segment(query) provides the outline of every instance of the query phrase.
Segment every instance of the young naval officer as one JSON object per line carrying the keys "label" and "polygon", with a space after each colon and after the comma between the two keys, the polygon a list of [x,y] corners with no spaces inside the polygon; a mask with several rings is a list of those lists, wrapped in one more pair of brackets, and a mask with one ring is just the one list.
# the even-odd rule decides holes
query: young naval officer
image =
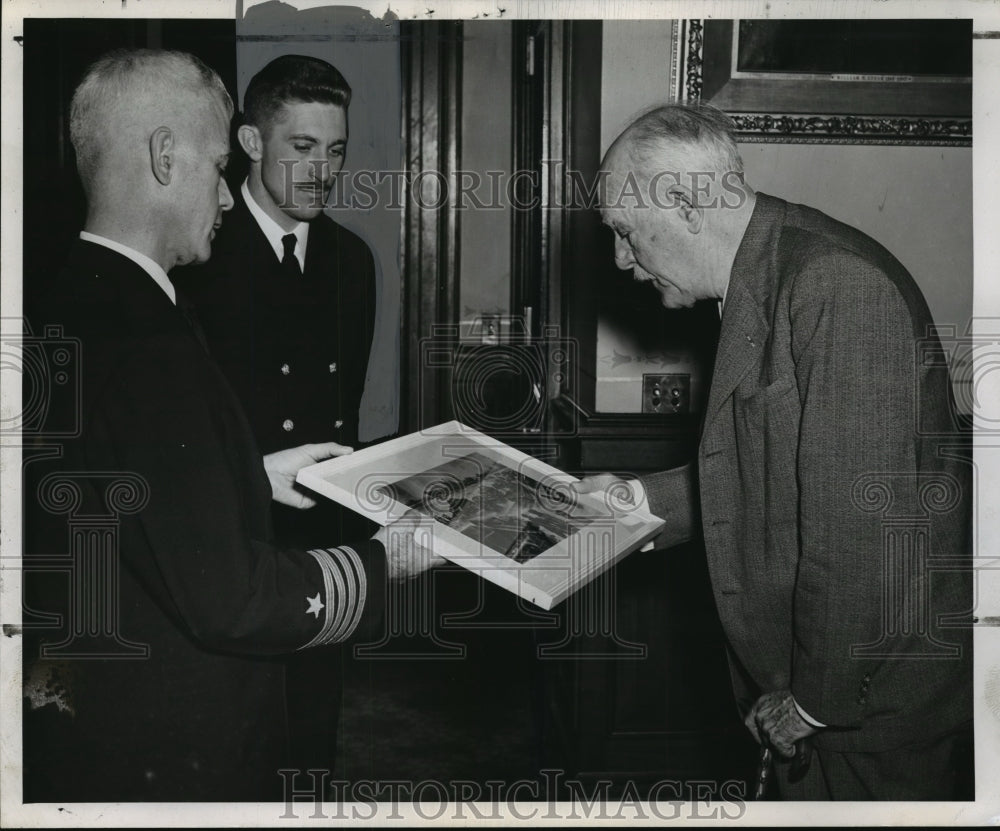
{"label": "young naval officer", "polygon": [[[601,166],[608,178],[601,218],[615,231],[615,263],[656,288],[665,307],[681,309],[704,299],[721,302],[721,330],[696,464],[639,478],[633,494],[668,522],[658,541],[663,548],[702,533],[717,606],[725,632],[736,698],[754,737],[786,759],[815,746],[809,767],[779,763],[775,773],[782,798],[804,800],[912,800],[972,798],[971,468],[967,438],[956,426],[947,362],[921,291],[899,261],[870,237],[813,209],[756,192],[746,184],[730,118],[710,106],[667,105],[638,118],[614,141]],[[613,482],[604,474],[578,486],[584,491]],[[930,557],[949,566],[930,571]]]}
{"label": "young naval officer", "polygon": [[[387,579],[404,579],[426,570],[437,559],[416,544],[411,528],[382,529],[371,541],[306,549],[275,544],[270,527],[271,500],[297,505],[302,496],[292,488],[297,469],[311,461],[347,452],[338,444],[305,445],[262,456],[244,409],[209,353],[195,319],[166,275],[176,265],[204,261],[232,203],[224,177],[232,103],[218,75],[190,54],[145,49],[109,53],[87,71],[71,102],[71,135],[89,208],[83,232],[35,323],[62,326],[63,336],[79,340],[81,392],[78,411],[54,414],[60,421],[80,417],[79,436],[63,443],[62,456],[26,465],[25,620],[58,613],[25,639],[24,797],[26,801],[263,801],[283,799],[281,769],[287,763],[283,667],[274,657],[346,640],[381,614]],[[76,407],[74,400],[52,401],[52,407]]]}
{"label": "young naval officer", "polygon": [[[354,447],[358,442],[359,413],[374,330],[376,273],[373,256],[365,242],[324,214],[324,205],[346,158],[351,88],[337,68],[318,58],[289,54],[271,61],[248,82],[236,138],[249,163],[249,173],[234,194],[234,206],[216,237],[210,263],[185,270],[176,278],[194,302],[212,353],[239,397],[261,450],[266,454],[308,442],[336,441]],[[341,697],[343,655],[337,646],[288,657],[286,677],[293,767],[333,768]],[[305,512],[278,505],[273,512],[276,539],[282,544],[311,547],[327,539],[370,533],[366,522],[324,498]]]}

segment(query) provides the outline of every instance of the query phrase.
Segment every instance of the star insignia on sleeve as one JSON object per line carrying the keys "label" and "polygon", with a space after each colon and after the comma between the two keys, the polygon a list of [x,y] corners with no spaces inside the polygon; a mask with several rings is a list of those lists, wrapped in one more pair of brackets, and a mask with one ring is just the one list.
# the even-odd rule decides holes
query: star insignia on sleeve
{"label": "star insignia on sleeve", "polygon": [[321,599],[320,593],[316,593],[315,597],[307,597],[306,599],[309,605],[307,609],[306,614],[312,613],[317,620],[320,613],[325,607]]}

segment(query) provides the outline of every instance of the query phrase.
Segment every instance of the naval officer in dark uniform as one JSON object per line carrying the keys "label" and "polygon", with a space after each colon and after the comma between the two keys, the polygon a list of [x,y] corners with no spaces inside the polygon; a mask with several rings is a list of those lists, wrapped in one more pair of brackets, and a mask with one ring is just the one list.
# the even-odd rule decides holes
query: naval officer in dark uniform
{"label": "naval officer in dark uniform", "polygon": [[[236,137],[249,162],[248,176],[234,192],[234,207],[215,239],[211,261],[175,278],[194,300],[213,354],[241,400],[261,450],[266,454],[308,442],[333,441],[357,447],[359,412],[374,329],[376,272],[372,253],[361,239],[326,216],[322,209],[346,155],[351,88],[338,69],[319,59],[289,54],[272,61],[250,80],[244,98],[244,112]],[[339,647],[289,658],[287,681],[294,767],[333,768],[342,683]],[[284,544],[313,546],[325,539],[371,535],[367,521],[324,499],[306,512],[278,505],[273,512],[276,538]],[[316,722],[321,697],[322,722]]]}
{"label": "naval officer in dark uniform", "polygon": [[[70,130],[88,208],[85,226],[48,298],[29,307],[32,326],[77,345],[80,399],[58,395],[49,402],[52,424],[76,424],[71,438],[37,447],[25,466],[24,801],[281,801],[286,738],[283,671],[278,656],[356,637],[382,612],[386,578],[410,578],[430,565],[430,557],[390,528],[346,545],[332,537],[309,550],[275,543],[268,511],[273,500],[294,506],[301,496],[291,488],[298,467],[345,449],[332,443],[288,448],[262,457],[238,398],[206,350],[201,328],[167,274],[177,265],[205,261],[232,199],[224,177],[232,103],[216,73],[189,54],[151,50],[112,52],[90,68],[71,100]],[[317,699],[316,720],[323,718],[323,700]]]}

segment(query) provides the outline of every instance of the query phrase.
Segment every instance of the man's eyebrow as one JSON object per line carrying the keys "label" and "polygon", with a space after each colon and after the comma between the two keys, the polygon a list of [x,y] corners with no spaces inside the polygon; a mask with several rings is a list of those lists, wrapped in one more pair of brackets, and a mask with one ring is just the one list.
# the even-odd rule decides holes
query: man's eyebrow
{"label": "man's eyebrow", "polygon": [[[289,140],[294,141],[306,141],[315,144],[319,144],[321,140],[310,134],[301,133],[289,135]],[[336,146],[341,145],[346,146],[346,139],[338,139],[330,143],[330,146]]]}

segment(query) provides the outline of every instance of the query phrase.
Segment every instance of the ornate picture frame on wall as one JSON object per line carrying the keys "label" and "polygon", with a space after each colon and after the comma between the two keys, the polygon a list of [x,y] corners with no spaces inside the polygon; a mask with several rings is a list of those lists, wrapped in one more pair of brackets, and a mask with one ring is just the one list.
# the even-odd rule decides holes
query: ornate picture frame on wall
{"label": "ornate picture frame on wall", "polygon": [[678,29],[677,99],[711,103],[734,117],[740,140],[765,142],[971,146],[972,136],[972,28],[970,20],[909,19],[905,20],[685,20]]}

